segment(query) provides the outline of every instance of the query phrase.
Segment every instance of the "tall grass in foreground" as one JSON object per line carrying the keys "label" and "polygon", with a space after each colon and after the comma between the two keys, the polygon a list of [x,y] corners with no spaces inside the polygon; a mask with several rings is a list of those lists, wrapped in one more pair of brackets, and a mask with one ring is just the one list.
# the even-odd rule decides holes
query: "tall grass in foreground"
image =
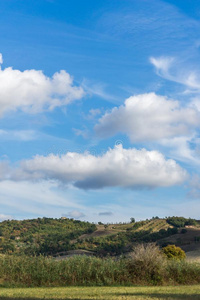
{"label": "tall grass in foreground", "polygon": [[65,260],[57,261],[51,258],[41,257],[11,256],[7,255],[0,257],[0,284],[4,286],[62,286],[85,285],[120,285],[131,284],[131,280],[126,269],[126,261],[122,260],[114,261],[112,258],[104,259],[94,257],[82,256],[75,256]]}
{"label": "tall grass in foreground", "polygon": [[5,255],[0,256],[0,286],[20,287],[30,286],[34,287],[39,286],[76,286],[74,285],[90,286],[133,285],[134,284],[153,285],[182,284],[200,284],[200,264],[183,261],[167,260],[160,251],[158,247],[149,243],[148,245],[138,245],[129,258],[114,259],[112,258],[102,258],[82,256],[76,256],[63,260],[57,261],[51,258],[41,256],[39,257],[15,256]]}

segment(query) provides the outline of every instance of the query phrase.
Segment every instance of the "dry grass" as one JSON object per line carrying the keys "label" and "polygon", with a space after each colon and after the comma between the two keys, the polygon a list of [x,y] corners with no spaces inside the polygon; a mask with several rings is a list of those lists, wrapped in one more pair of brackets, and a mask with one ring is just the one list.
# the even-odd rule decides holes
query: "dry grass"
{"label": "dry grass", "polygon": [[187,261],[192,262],[196,262],[200,263],[200,250],[193,250],[195,251],[191,251],[187,252],[187,256],[186,257]]}
{"label": "dry grass", "polygon": [[145,279],[145,281],[150,284],[155,284],[162,283],[165,277],[164,274],[165,274],[166,260],[162,253],[157,245],[153,243],[148,243],[150,244],[139,244],[134,247],[132,253],[130,253],[130,257],[128,267],[128,271],[132,274],[134,282],[142,283]]}

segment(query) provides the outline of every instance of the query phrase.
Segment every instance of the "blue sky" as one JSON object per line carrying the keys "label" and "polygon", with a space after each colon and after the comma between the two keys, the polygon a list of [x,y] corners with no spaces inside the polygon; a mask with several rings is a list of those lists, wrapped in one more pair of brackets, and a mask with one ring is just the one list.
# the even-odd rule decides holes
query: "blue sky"
{"label": "blue sky", "polygon": [[116,0],[92,1],[70,0],[66,1],[56,0],[29,1],[12,0],[0,2],[0,67],[0,219],[14,218],[19,219],[38,217],[56,217],[67,216],[83,220],[108,222],[127,221],[133,216],[138,220],[156,216],[181,215],[199,218],[200,179],[199,168],[200,140],[199,136],[200,120],[200,8],[199,1]]}

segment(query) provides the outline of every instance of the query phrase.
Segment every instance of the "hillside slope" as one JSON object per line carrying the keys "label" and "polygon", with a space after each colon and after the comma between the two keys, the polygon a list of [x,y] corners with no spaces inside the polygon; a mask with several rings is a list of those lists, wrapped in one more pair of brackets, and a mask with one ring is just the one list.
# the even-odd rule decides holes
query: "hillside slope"
{"label": "hillside slope", "polygon": [[41,218],[30,220],[16,221],[16,220],[0,222],[0,253],[35,255],[44,254],[42,255],[63,256],[77,254],[95,255],[99,256],[114,255],[120,255],[131,251],[134,245],[141,242],[157,242],[161,247],[171,243],[181,247],[188,253],[188,257],[197,257],[200,252],[200,227],[199,222],[191,219],[187,219],[179,217],[174,217],[163,219],[157,217],[148,220],[131,223],[105,224],[101,223],[97,225],[85,222],[64,218],[57,219],[47,218]]}

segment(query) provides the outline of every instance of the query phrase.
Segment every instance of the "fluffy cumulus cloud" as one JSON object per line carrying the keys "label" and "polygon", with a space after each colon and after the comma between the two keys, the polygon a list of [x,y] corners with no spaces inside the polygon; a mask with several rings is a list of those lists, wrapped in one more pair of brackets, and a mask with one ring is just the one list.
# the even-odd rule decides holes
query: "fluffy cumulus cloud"
{"label": "fluffy cumulus cloud", "polygon": [[155,93],[149,93],[129,97],[122,106],[113,108],[110,112],[108,112],[100,118],[98,123],[95,127],[96,134],[102,138],[114,135],[120,132],[127,134],[132,142],[158,141],[161,139],[187,135],[191,133],[196,126],[200,124],[200,114],[195,108],[189,107],[181,107],[178,101],[170,100],[163,96],[156,95]]}
{"label": "fluffy cumulus cloud", "polygon": [[[66,71],[62,70],[60,72],[56,72],[52,77],[45,76],[43,72],[34,69],[30,70],[23,70],[25,71],[16,70],[10,67],[3,69],[0,67],[0,115],[7,111],[20,109],[21,110],[30,113],[36,113],[40,112],[44,110],[51,110],[57,107],[63,106],[68,104],[75,100],[83,97],[84,93],[83,89],[79,87],[73,85],[73,79]],[[3,63],[2,55],[0,53],[0,65]]]}
{"label": "fluffy cumulus cloud", "polygon": [[0,181],[5,180],[9,178],[12,171],[12,170],[9,165],[9,162],[7,161],[0,161]]}
{"label": "fluffy cumulus cloud", "polygon": [[64,155],[60,156],[52,154],[47,156],[40,156],[38,155],[32,159],[22,161],[19,168],[15,170],[12,170],[10,177],[13,180],[57,180],[63,184],[74,184],[76,187],[84,189],[98,189],[106,187],[116,187],[114,186],[129,188],[145,188],[166,187],[182,183],[187,177],[186,171],[181,168],[174,160],[170,159],[167,160],[162,154],[156,151],[147,151],[146,149],[138,150],[133,148],[129,149],[125,149],[120,145],[114,148],[109,150],[104,154],[100,156],[94,156],[87,152],[82,154],[73,152],[69,152]]}

